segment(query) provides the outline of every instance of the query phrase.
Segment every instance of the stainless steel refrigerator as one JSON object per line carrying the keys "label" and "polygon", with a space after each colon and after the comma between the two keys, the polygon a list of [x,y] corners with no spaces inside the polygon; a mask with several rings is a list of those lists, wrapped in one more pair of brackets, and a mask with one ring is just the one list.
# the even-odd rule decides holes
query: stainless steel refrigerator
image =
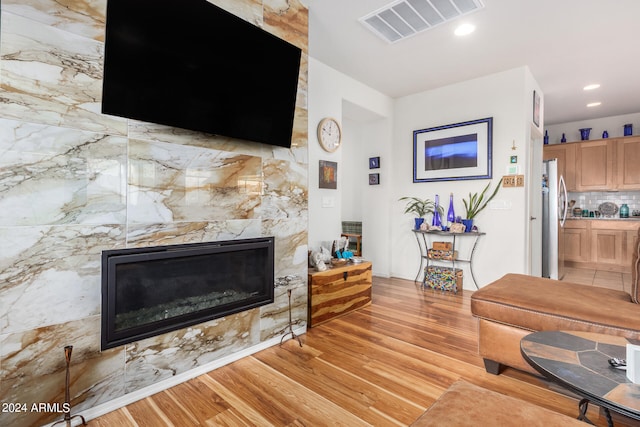
{"label": "stainless steel refrigerator", "polygon": [[565,182],[563,177],[558,170],[558,159],[551,159],[543,162],[542,193],[542,207],[543,211],[542,226],[542,276],[554,279],[562,279],[564,275],[564,227],[567,216],[568,208],[567,192]]}

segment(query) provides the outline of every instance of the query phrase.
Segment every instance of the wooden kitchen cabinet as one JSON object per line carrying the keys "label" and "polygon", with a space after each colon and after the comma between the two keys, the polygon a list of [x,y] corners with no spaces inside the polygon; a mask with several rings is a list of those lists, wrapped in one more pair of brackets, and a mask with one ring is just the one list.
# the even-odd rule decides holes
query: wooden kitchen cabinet
{"label": "wooden kitchen cabinet", "polygon": [[626,231],[626,237],[625,260],[625,264],[632,265],[634,255],[639,243],[638,238],[638,233],[637,229],[635,229]]}
{"label": "wooden kitchen cabinet", "polygon": [[[624,265],[626,248],[626,231],[596,228],[592,226],[590,243],[591,249],[591,261],[598,265],[598,269],[609,269],[609,267],[620,267]],[[630,271],[630,263],[629,268]]]}
{"label": "wooden kitchen cabinet", "polygon": [[575,191],[576,189],[575,177],[576,173],[576,163],[575,152],[576,144],[555,144],[553,145],[545,145],[543,149],[543,160],[547,160],[557,158],[558,160],[558,165],[559,173],[564,177],[566,186],[568,191]]}
{"label": "wooden kitchen cabinet", "polygon": [[616,140],[602,139],[604,140],[586,141],[575,144],[576,154],[576,170],[575,175],[577,191],[599,191],[615,189],[614,160],[616,144]]}
{"label": "wooden kitchen cabinet", "polygon": [[564,233],[564,257],[566,262],[589,263],[591,256],[589,241],[590,237],[590,232],[588,229],[588,221],[576,220],[569,220],[565,222]]}
{"label": "wooden kitchen cabinet", "polygon": [[619,190],[640,190],[640,136],[630,137],[620,138],[616,140],[616,149],[615,188]]}
{"label": "wooden kitchen cabinet", "polygon": [[632,260],[637,243],[637,238],[640,221],[634,220],[605,220],[578,219],[566,221],[564,229],[565,259],[565,264],[570,267],[606,270],[626,273],[630,273]]}
{"label": "wooden kitchen cabinet", "polygon": [[575,142],[563,144],[546,145],[543,149],[543,160],[557,158],[560,170],[564,177],[568,191],[586,192],[591,191],[640,190],[640,140],[640,136],[630,136],[617,138]]}

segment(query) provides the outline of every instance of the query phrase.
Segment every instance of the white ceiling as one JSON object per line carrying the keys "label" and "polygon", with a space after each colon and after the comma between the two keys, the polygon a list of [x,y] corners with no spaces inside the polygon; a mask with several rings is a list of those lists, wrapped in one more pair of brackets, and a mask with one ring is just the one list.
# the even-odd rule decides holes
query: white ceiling
{"label": "white ceiling", "polygon": [[[395,98],[526,65],[540,86],[544,95],[545,125],[640,112],[640,0],[482,0],[486,8],[453,22],[444,24],[394,44],[389,44],[363,26],[359,18],[391,2],[391,0],[307,0],[309,8],[309,56],[391,97]],[[463,38],[453,36],[454,27],[463,22],[471,22],[477,27],[474,33]],[[589,83],[601,83],[601,88],[587,93],[581,89]],[[603,102],[599,107],[587,108],[586,103],[595,101]]]}

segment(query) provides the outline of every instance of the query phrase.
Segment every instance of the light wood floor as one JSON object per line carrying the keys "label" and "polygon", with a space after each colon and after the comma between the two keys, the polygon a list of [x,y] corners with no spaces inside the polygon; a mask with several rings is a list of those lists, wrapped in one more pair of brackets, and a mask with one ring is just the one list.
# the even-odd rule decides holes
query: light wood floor
{"label": "light wood floor", "polygon": [[[470,291],[454,294],[422,290],[411,281],[374,278],[373,304],[356,312],[311,329],[302,338],[304,345],[301,349],[294,340],[267,349],[89,422],[90,427],[139,426],[347,426],[386,426],[407,425],[415,420],[456,380],[461,379],[572,416],[577,416],[577,399],[559,392],[558,388],[532,375],[509,369],[498,376],[487,374],[477,353],[477,320],[470,315]],[[588,415],[599,427],[607,424],[592,405]],[[617,426],[633,425],[617,422]]]}

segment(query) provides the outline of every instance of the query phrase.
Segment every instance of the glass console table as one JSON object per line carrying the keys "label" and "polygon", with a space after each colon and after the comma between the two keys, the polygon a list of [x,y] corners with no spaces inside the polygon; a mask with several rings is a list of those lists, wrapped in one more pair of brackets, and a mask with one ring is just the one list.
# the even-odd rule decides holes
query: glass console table
{"label": "glass console table", "polygon": [[[477,245],[478,239],[487,233],[479,232],[473,232],[455,233],[443,231],[431,231],[417,230],[413,229],[420,251],[420,266],[418,272],[414,281],[417,282],[420,276],[421,272],[425,272],[423,268],[428,268],[431,263],[445,263],[453,269],[456,263],[464,263],[469,265],[469,269],[471,274],[474,286],[479,290],[473,270],[473,256]],[[442,238],[452,242],[452,254],[456,253],[457,243],[462,239],[469,239],[471,246],[468,258],[457,258],[452,255],[452,259],[436,259],[428,256],[429,250],[436,238]]]}

